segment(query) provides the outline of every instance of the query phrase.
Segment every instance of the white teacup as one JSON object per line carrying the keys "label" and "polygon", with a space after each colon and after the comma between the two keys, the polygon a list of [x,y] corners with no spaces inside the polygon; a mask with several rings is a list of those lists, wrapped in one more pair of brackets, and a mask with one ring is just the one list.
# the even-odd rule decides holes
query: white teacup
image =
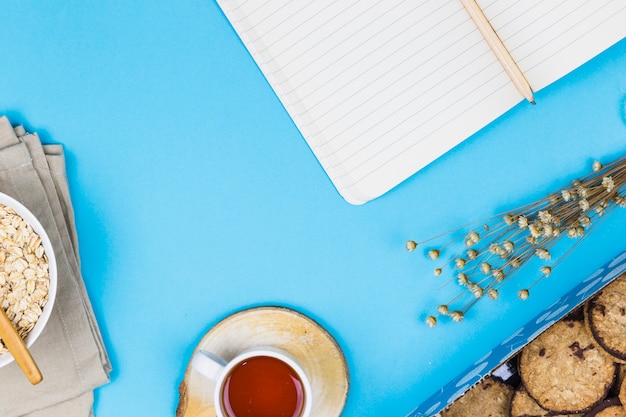
{"label": "white teacup", "polygon": [[310,417],[312,405],[312,393],[310,380],[303,369],[293,357],[283,350],[273,347],[258,347],[243,352],[228,362],[213,353],[201,350],[195,353],[192,362],[192,368],[207,378],[215,382],[214,401],[217,417],[248,417],[258,415],[285,415],[291,417]]}

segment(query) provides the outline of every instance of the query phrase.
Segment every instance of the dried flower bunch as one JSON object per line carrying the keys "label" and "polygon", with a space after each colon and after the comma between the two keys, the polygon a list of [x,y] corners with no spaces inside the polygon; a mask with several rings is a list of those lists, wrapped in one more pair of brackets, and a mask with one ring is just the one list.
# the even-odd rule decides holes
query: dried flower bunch
{"label": "dried flower bunch", "polygon": [[[626,156],[606,166],[595,160],[591,173],[540,200],[479,222],[474,223],[421,242],[410,240],[405,244],[408,251],[414,251],[418,246],[427,245],[426,254],[428,258],[442,263],[433,271],[436,276],[447,274],[449,278],[448,282],[455,281],[462,289],[459,294],[447,303],[437,307],[437,314],[426,317],[426,323],[431,327],[435,327],[439,316],[446,316],[457,322],[462,320],[469,309],[479,300],[486,297],[493,300],[497,299],[501,288],[526,266],[536,265],[537,278],[531,285],[517,292],[520,299],[527,299],[533,286],[550,275],[552,271],[616,207],[626,207],[624,192],[626,181]],[[561,240],[566,247],[554,260],[553,253],[554,246]],[[427,246],[442,242],[440,246]]]}

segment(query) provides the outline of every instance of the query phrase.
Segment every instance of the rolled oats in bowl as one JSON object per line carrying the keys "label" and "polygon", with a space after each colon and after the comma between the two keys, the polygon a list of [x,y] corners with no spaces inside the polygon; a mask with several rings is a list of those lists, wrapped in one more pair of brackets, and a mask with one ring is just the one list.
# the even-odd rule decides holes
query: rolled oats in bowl
{"label": "rolled oats in bowl", "polygon": [[[0,306],[5,312],[29,348],[39,336],[50,316],[56,293],[56,263],[51,243],[44,229],[32,213],[16,200],[0,192]],[[0,368],[14,360],[0,338]]]}

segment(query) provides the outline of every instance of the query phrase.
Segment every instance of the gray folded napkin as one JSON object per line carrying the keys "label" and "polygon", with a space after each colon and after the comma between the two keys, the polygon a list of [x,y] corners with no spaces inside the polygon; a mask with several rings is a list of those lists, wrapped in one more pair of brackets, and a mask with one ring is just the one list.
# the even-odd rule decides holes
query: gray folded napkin
{"label": "gray folded napkin", "polygon": [[14,362],[0,369],[0,415],[4,417],[26,416],[31,417],[85,417],[93,415],[93,389],[108,382],[111,367],[81,275],[77,237],[65,168],[64,152],[61,145],[42,145],[37,134],[27,134],[21,127],[13,128],[7,118],[2,116],[0,120],[0,191],[18,200],[35,215],[49,235],[57,259],[58,279],[57,294],[52,314],[43,332],[30,350],[43,376],[43,381],[37,385],[31,385]]}

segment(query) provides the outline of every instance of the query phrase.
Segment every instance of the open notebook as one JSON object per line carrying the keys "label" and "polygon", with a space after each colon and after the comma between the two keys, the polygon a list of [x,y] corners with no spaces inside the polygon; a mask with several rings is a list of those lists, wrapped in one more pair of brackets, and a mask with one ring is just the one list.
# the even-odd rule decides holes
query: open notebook
{"label": "open notebook", "polygon": [[[523,100],[465,10],[458,0],[216,0],[224,12],[340,194],[351,204],[362,204],[383,194],[449,150]],[[547,86],[626,36],[626,0],[478,0],[479,4],[535,91]]]}

